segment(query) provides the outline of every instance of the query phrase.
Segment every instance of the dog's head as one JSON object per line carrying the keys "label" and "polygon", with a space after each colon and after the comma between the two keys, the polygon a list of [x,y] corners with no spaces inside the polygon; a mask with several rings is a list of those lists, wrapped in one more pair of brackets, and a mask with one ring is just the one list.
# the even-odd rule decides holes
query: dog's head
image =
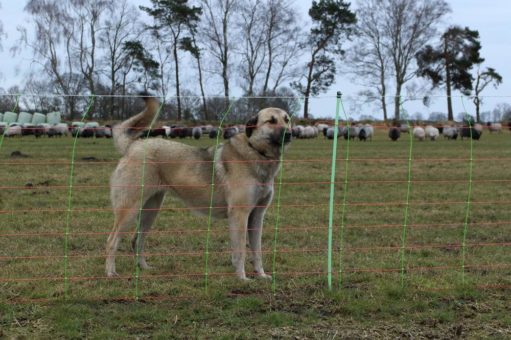
{"label": "dog's head", "polygon": [[275,108],[267,108],[262,110],[255,116],[250,119],[246,124],[246,134],[250,143],[259,149],[279,148],[284,144],[288,144],[291,140],[291,122],[288,113],[281,109]]}

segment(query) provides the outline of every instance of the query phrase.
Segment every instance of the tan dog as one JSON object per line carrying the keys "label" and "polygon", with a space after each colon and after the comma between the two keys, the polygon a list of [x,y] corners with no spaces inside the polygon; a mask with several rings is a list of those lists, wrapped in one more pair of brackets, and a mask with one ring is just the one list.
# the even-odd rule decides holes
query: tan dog
{"label": "tan dog", "polygon": [[264,215],[273,197],[274,179],[280,167],[281,144],[290,142],[290,119],[286,112],[277,108],[265,108],[247,122],[246,133],[237,134],[225,143],[219,145],[214,156],[215,146],[204,149],[158,138],[144,140],[140,138],[143,129],[148,127],[158,111],[159,103],[155,98],[145,97],[146,105],[145,110],[114,128],[114,141],[120,152],[124,155],[111,177],[111,197],[115,218],[114,227],[107,241],[106,274],[110,277],[117,275],[115,268],[115,254],[122,234],[127,228],[135,226],[140,218],[140,232],[135,234],[132,241],[133,249],[139,252],[138,263],[141,268],[149,268],[144,257],[144,238],[156,218],[167,190],[178,196],[190,209],[205,214],[210,212],[213,165],[215,171],[212,216],[228,219],[233,263],[237,276],[241,279],[246,279],[245,264],[247,234],[256,276],[268,278],[263,269],[261,253],[261,240]]}

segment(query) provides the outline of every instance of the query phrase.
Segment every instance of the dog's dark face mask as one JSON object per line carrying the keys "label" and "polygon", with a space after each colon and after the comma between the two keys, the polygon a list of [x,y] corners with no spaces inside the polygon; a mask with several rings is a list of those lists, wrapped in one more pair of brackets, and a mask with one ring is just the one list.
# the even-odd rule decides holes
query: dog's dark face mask
{"label": "dog's dark face mask", "polygon": [[283,144],[287,144],[291,142],[291,132],[290,130],[283,127],[279,127],[281,128],[276,129],[276,131],[270,135],[270,141],[272,145],[274,145],[279,146]]}

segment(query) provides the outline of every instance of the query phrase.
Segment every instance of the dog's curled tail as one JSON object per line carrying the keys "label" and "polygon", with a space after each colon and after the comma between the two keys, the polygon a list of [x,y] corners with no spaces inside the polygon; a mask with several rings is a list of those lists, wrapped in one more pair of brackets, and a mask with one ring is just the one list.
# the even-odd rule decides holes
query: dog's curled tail
{"label": "dog's curled tail", "polygon": [[143,134],[145,129],[149,128],[155,116],[159,110],[159,101],[155,98],[146,93],[140,93],[145,102],[145,107],[143,111],[136,115],[124,121],[113,128],[113,135],[114,143],[116,147],[122,155],[125,155],[130,145]]}

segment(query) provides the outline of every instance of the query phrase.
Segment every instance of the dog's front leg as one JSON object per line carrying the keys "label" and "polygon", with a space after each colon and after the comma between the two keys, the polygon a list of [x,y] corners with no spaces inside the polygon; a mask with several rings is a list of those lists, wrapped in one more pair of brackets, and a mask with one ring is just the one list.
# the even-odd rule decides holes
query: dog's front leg
{"label": "dog's front leg", "polygon": [[231,250],[232,252],[231,257],[232,263],[235,268],[237,277],[243,280],[247,280],[245,269],[246,246],[248,217],[250,212],[245,207],[241,208],[229,208],[229,225],[231,245]]}
{"label": "dog's front leg", "polygon": [[263,222],[264,217],[267,207],[256,207],[251,213],[249,217],[248,224],[248,229],[249,243],[251,251],[253,265],[258,277],[264,278],[271,279],[271,275],[267,275],[263,269],[261,245]]}

